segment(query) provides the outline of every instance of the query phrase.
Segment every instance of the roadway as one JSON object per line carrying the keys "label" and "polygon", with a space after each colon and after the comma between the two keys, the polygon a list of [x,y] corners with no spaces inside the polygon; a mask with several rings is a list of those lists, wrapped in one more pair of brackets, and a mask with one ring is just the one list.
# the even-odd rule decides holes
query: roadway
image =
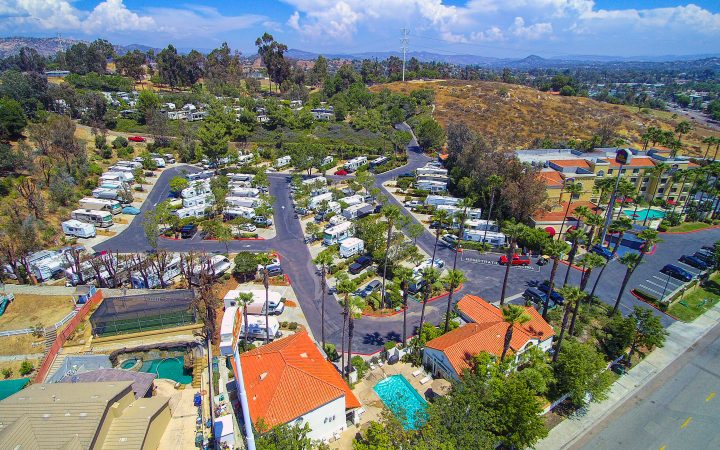
{"label": "roadway", "polygon": [[598,423],[579,441],[570,448],[576,449],[598,450],[631,449],[720,449],[720,401],[717,395],[720,391],[720,325],[717,325],[685,353],[656,376],[649,384],[623,402],[613,414]]}

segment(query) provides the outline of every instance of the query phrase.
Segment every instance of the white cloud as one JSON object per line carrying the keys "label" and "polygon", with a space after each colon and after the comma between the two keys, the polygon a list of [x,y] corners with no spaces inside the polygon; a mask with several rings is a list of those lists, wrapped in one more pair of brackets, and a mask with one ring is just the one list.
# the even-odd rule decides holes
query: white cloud
{"label": "white cloud", "polygon": [[553,30],[552,24],[547,22],[533,24],[529,26],[525,26],[525,20],[521,17],[515,17],[513,24],[508,30],[514,35],[520,38],[528,40],[536,40],[552,34]]}
{"label": "white cloud", "polygon": [[132,30],[147,30],[156,26],[155,20],[151,17],[141,16],[131,11],[124,5],[123,0],[106,0],[95,7],[83,22],[82,27],[87,33],[104,32],[110,32]]}
{"label": "white cloud", "polygon": [[505,39],[504,33],[502,31],[498,26],[494,26],[486,30],[478,32],[473,32],[470,34],[471,40],[476,41],[500,41]]}

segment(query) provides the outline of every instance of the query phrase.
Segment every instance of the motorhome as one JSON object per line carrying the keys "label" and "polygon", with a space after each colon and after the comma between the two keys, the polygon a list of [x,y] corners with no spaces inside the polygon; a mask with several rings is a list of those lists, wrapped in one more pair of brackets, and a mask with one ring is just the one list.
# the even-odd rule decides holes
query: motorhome
{"label": "motorhome", "polygon": [[26,261],[33,275],[40,281],[45,281],[50,279],[57,274],[63,271],[63,270],[68,264],[63,255],[58,252],[49,250],[41,250],[27,256]]}
{"label": "motorhome", "polygon": [[118,201],[112,200],[101,199],[90,197],[84,197],[79,202],[80,207],[84,209],[89,209],[109,212],[113,214],[118,214],[122,212],[122,206]]}
{"label": "motorhome", "polygon": [[[264,289],[235,289],[229,291],[224,297],[224,304],[226,308],[231,307],[238,306],[237,299],[241,293],[249,293],[253,295],[253,300],[247,307],[249,315],[265,315],[265,309],[266,293]],[[279,315],[284,311],[285,305],[282,301],[282,296],[279,292],[271,291],[267,291],[268,314],[273,315]]]}
{"label": "motorhome", "polygon": [[484,231],[486,230],[491,231],[495,231],[495,232],[499,231],[499,227],[495,221],[491,221],[478,219],[470,219],[465,221],[465,229],[470,230],[477,230]]}
{"label": "motorhome", "polygon": [[340,257],[345,258],[351,257],[351,256],[362,253],[364,249],[364,241],[358,238],[350,237],[345,239],[340,243],[339,252]]}
{"label": "motorhome", "polygon": [[136,170],[131,167],[127,166],[116,165],[108,167],[108,172],[115,172],[126,173],[134,176],[133,172]]}
{"label": "motorhome", "polygon": [[131,168],[133,170],[138,169],[142,169],[143,167],[142,163],[141,163],[137,161],[117,161],[115,166],[122,166]]}
{"label": "motorhome", "polygon": [[331,227],[348,221],[348,219],[343,216],[338,214],[339,215],[335,215],[329,219],[329,223],[328,227]]}
{"label": "motorhome", "polygon": [[147,273],[147,279],[139,272],[133,272],[131,275],[131,284],[134,289],[153,289],[162,287],[163,285],[168,286],[174,278],[181,274],[181,259],[179,255],[172,255],[169,262],[167,262],[162,278],[162,283],[159,276],[155,273]]}
{"label": "motorhome", "polygon": [[247,197],[231,196],[225,197],[225,203],[230,207],[235,207],[256,208],[260,206],[261,202],[259,198]]}
{"label": "motorhome", "polygon": [[96,229],[93,224],[81,222],[78,220],[71,219],[61,223],[62,230],[65,235],[72,236],[80,238],[91,238],[96,236]]}
{"label": "motorhome", "polygon": [[479,242],[485,242],[491,244],[495,246],[502,246],[506,244],[506,237],[503,233],[492,231],[476,230],[470,229],[466,229],[463,233],[463,239],[465,240]]}
{"label": "motorhome", "polygon": [[252,182],[254,178],[254,175],[252,174],[232,173],[227,174],[227,175],[230,181],[235,181]]}
{"label": "motorhome", "polygon": [[356,194],[338,199],[338,203],[344,204],[348,207],[356,205],[364,202],[364,197]]}
{"label": "motorhome", "polygon": [[333,156],[329,155],[324,157],[321,163],[321,166],[326,166],[332,163],[333,163],[334,159]]}
{"label": "motorhome", "polygon": [[196,206],[200,206],[209,207],[214,204],[214,195],[210,194],[201,195],[182,199],[182,207],[186,208]]}
{"label": "motorhome", "polygon": [[125,189],[129,186],[123,181],[114,181],[100,180],[99,186],[97,187],[108,189],[114,189],[116,190]]}
{"label": "motorhome", "polygon": [[258,197],[260,194],[260,190],[255,188],[244,188],[241,187],[237,188],[232,188],[228,194],[235,197]]}
{"label": "motorhome", "polygon": [[252,153],[244,155],[239,155],[237,159],[237,164],[240,165],[248,164],[252,162],[254,158],[254,156]]}
{"label": "motorhome", "polygon": [[353,237],[355,229],[353,223],[348,221],[335,226],[324,230],[323,243],[328,246],[333,244],[338,243],[347,238]]}
{"label": "motorhome", "polygon": [[446,212],[450,217],[459,217],[465,214],[466,219],[475,220],[480,219],[483,211],[479,208],[468,208],[465,210],[461,207],[453,205],[438,205],[436,208],[437,212],[441,210]]}
{"label": "motorhome", "polygon": [[316,177],[310,178],[302,180],[302,186],[310,187],[315,186],[326,186],[327,184],[327,178],[326,178],[322,176],[318,176]]}
{"label": "motorhome", "polygon": [[134,176],[132,173],[119,171],[115,172],[109,171],[102,174],[100,178],[100,182],[107,181],[121,181],[129,184],[134,182]]}
{"label": "motorhome", "polygon": [[211,178],[214,176],[214,172],[211,170],[205,170],[207,171],[203,171],[194,173],[189,173],[185,175],[186,179],[191,182],[202,180],[206,180]]}
{"label": "motorhome", "polygon": [[92,196],[99,199],[114,200],[121,201],[122,199],[121,191],[116,189],[97,188],[92,191]]}
{"label": "motorhome", "polygon": [[[237,317],[239,312],[237,306],[231,306],[225,308],[222,319],[220,331],[220,354],[223,356],[231,356],[234,352],[233,344],[234,340],[234,330]],[[239,319],[242,320],[241,316]]]}
{"label": "motorhome", "polygon": [[290,165],[291,161],[291,157],[288,155],[277,158],[274,162],[274,164],[273,164],[276,169],[280,169]]}
{"label": "motorhome", "polygon": [[199,276],[202,270],[209,268],[209,273],[216,279],[220,277],[230,269],[232,264],[228,258],[223,255],[214,255],[208,260],[207,258],[200,262],[191,275],[191,282],[196,285],[199,283]]}
{"label": "motorhome", "polygon": [[190,186],[186,188],[181,191],[181,198],[190,198],[205,195],[211,194],[212,192],[209,182],[197,181],[199,182],[193,182]]}
{"label": "motorhome", "polygon": [[386,157],[384,155],[373,160],[369,163],[369,168],[372,169],[381,165],[385,164],[390,160]]}
{"label": "motorhome", "polygon": [[[249,340],[264,340],[269,335],[269,339],[272,340],[282,336],[278,320],[274,317],[269,317],[254,315],[248,316],[248,324],[242,323],[239,334],[244,338],[245,334],[245,330],[246,326],[249,332],[247,333]],[[266,319],[269,326],[269,333],[266,330]]]}
{"label": "motorhome", "polygon": [[339,214],[341,211],[341,206],[339,202],[334,201],[330,201],[329,203],[328,201],[327,207],[325,211],[325,213],[332,213]]}
{"label": "motorhome", "polygon": [[366,156],[359,156],[347,161],[343,166],[344,169],[349,172],[354,172],[364,165],[368,163],[368,160]]}
{"label": "motorhome", "polygon": [[372,206],[367,203],[359,203],[349,207],[342,211],[342,215],[348,219],[351,220],[361,217],[368,208],[372,209]]}
{"label": "motorhome", "polygon": [[193,217],[198,218],[202,218],[206,216],[206,206],[192,206],[194,207],[181,208],[173,211],[173,213],[181,219]]}
{"label": "motorhome", "polygon": [[328,192],[310,198],[309,204],[309,208],[313,210],[317,210],[324,202],[330,202],[334,199],[332,193]]}
{"label": "motorhome", "polygon": [[228,206],[223,210],[223,214],[226,219],[230,220],[236,218],[254,219],[256,215],[254,209],[252,208],[241,206]]}
{"label": "motorhome", "polygon": [[447,181],[427,180],[418,180],[416,183],[416,189],[426,191],[433,193],[447,192]]}
{"label": "motorhome", "polygon": [[102,211],[86,209],[79,209],[71,212],[71,218],[85,223],[89,223],[101,228],[106,228],[113,225],[113,219],[112,214],[106,211]]}
{"label": "motorhome", "polygon": [[232,190],[234,188],[248,188],[252,187],[252,181],[236,181],[232,180],[228,182],[228,188]]}
{"label": "motorhome", "polygon": [[433,206],[448,205],[456,206],[460,203],[461,199],[453,197],[447,196],[428,195],[425,201],[425,205],[429,206]]}
{"label": "motorhome", "polygon": [[431,166],[419,167],[421,168],[416,169],[416,176],[419,178],[424,176],[428,176],[433,177],[431,176],[448,177],[448,170],[444,168],[440,168]]}

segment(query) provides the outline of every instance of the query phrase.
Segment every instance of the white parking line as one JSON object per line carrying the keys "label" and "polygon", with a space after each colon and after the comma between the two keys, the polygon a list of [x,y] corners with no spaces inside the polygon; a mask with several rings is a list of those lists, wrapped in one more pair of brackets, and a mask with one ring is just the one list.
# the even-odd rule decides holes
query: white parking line
{"label": "white parking line", "polygon": [[662,289],[664,286],[664,284],[661,285],[661,284],[656,283],[649,280],[645,280],[645,283],[648,283],[658,287]]}
{"label": "white parking line", "polygon": [[642,284],[638,286],[640,287],[651,292],[653,292],[659,295],[662,293],[654,289],[652,289]]}
{"label": "white parking line", "polygon": [[671,276],[667,275],[666,274],[666,278],[661,278],[656,276],[652,276],[661,282],[664,287],[666,283],[669,286],[679,287],[682,283],[682,281],[676,279]]}
{"label": "white parking line", "polygon": [[680,261],[679,262],[678,260],[677,265],[683,268],[688,271],[694,275],[699,275],[702,271],[694,267]]}

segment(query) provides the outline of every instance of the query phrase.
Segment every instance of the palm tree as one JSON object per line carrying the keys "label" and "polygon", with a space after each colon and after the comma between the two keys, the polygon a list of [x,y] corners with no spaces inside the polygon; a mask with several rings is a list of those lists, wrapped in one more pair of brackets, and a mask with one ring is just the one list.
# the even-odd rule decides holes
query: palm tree
{"label": "palm tree", "polygon": [[327,294],[327,269],[333,262],[333,257],[331,253],[327,251],[321,251],[314,260],[315,264],[320,266],[321,284],[322,297],[321,302],[321,339],[323,351],[326,351],[325,326],[325,305]]}
{"label": "palm tree", "polygon": [[590,246],[592,245],[595,238],[595,233],[598,227],[601,227],[604,223],[604,219],[602,215],[592,213],[587,216],[583,220],[585,224],[591,228],[588,232],[587,245]]}
{"label": "palm tree", "polygon": [[406,332],[407,326],[408,293],[408,287],[414,280],[414,275],[412,269],[402,266],[400,266],[393,270],[394,279],[399,280],[402,291],[403,301],[403,324],[402,339],[403,347],[407,342],[407,336]]}
{"label": "palm tree", "polygon": [[349,308],[350,302],[349,298],[351,293],[355,292],[358,286],[356,281],[352,280],[346,272],[339,272],[336,277],[337,279],[336,289],[338,293],[344,295],[343,304],[344,305],[343,312],[343,318],[341,340],[341,359],[342,375],[345,376],[345,341],[346,323],[349,316]]}
{"label": "palm tree", "polygon": [[720,138],[715,138],[715,145],[716,145],[714,154],[713,159],[714,162],[715,160],[716,162],[718,153],[720,150]]}
{"label": "palm tree", "polygon": [[[657,195],[660,188],[661,180],[663,173],[671,167],[665,163],[658,163],[654,168],[650,170],[651,174],[656,178],[656,182],[655,191],[650,201],[654,200]],[[649,214],[646,214],[643,222],[643,226],[645,226],[648,218]]]}
{"label": "palm tree", "polygon": [[613,234],[618,233],[617,240],[613,249],[613,254],[616,254],[620,246],[626,232],[632,229],[632,220],[627,217],[622,217],[613,221],[608,228],[608,231]]}
{"label": "palm tree", "polygon": [[568,268],[563,282],[563,286],[567,285],[570,272],[581,241],[586,237],[585,232],[579,229],[575,229],[567,232],[567,236],[572,244],[570,251],[568,255]]}
{"label": "palm tree", "polygon": [[[487,219],[488,223],[491,220],[495,197],[497,190],[504,182],[503,178],[497,175],[492,175],[487,178],[486,183],[486,189],[490,191],[490,201]],[[486,226],[484,235],[483,242],[487,242],[486,241],[488,226]],[[460,237],[462,240],[462,233]]]}
{"label": "palm tree", "polygon": [[449,291],[446,312],[444,329],[444,333],[447,333],[449,330],[449,325],[450,313],[454,291],[459,285],[466,281],[466,277],[462,271],[455,269],[451,269],[445,276],[441,281],[445,284],[449,284]]}
{"label": "palm tree", "polygon": [[431,266],[434,265],[435,257],[439,239],[443,231],[444,225],[448,223],[450,217],[447,211],[443,210],[436,210],[432,216],[431,215],[431,220],[437,223],[437,227],[435,231],[435,240],[431,260]]}
{"label": "palm tree", "polygon": [[[594,268],[605,265],[607,262],[605,258],[595,253],[586,253],[580,258],[579,263],[584,271],[580,285],[580,290],[583,292],[587,284]],[[571,323],[568,331],[570,335],[573,335],[577,316],[579,311],[580,301],[577,301],[574,307]]]}
{"label": "palm tree", "polygon": [[[582,193],[583,187],[581,183],[571,183],[563,187],[565,191],[570,194],[568,201],[567,207],[566,207],[560,229],[558,233],[558,240],[560,240],[566,220],[568,215],[573,201],[573,197],[578,196]],[[562,204],[562,198],[561,201]]]}
{"label": "palm tree", "polygon": [[598,204],[605,203],[608,199],[605,194],[611,193],[614,189],[615,183],[617,181],[610,177],[604,177],[595,180],[593,187],[593,192],[598,193]]}
{"label": "palm tree", "polygon": [[565,286],[559,291],[565,300],[565,305],[560,334],[557,341],[555,351],[552,358],[552,362],[556,362],[558,356],[561,350],[561,347],[565,332],[570,311],[573,309],[574,304],[579,303],[584,296],[584,292],[580,288],[573,286]]}
{"label": "palm tree", "polygon": [[503,363],[511,343],[515,324],[524,324],[531,320],[530,316],[522,306],[510,304],[502,308],[502,313],[503,321],[507,323],[508,325],[505,335],[503,350],[500,358],[500,362]]}
{"label": "palm tree", "polygon": [[627,198],[635,194],[636,192],[636,188],[634,184],[628,180],[624,179],[621,179],[616,192],[616,198],[622,198],[618,212],[617,217],[620,218]]}
{"label": "palm tree", "polygon": [[[365,302],[362,298],[352,295],[349,299],[349,303],[346,307],[348,311],[348,364],[349,368],[348,373],[348,379],[352,369],[352,343],[355,319],[362,317],[362,312],[365,306]],[[343,373],[345,369],[343,366]]]}
{"label": "palm tree", "polygon": [[248,292],[243,292],[238,295],[236,302],[237,304],[242,307],[243,312],[244,328],[244,340],[246,346],[248,342],[249,327],[248,324],[248,319],[247,306],[252,303],[254,298],[252,293]]}
{"label": "palm tree", "polygon": [[512,266],[512,258],[515,251],[518,238],[526,229],[526,225],[512,221],[508,221],[503,224],[503,231],[506,237],[509,241],[506,255],[508,260],[506,266],[501,294],[500,305],[504,305],[507,284],[509,277],[510,269]]}
{"label": "palm tree", "polygon": [[[673,215],[675,213],[677,206],[680,202],[689,178],[694,177],[697,171],[695,168],[689,168],[683,171],[683,179],[678,195],[677,200],[673,206],[672,211]],[[690,197],[689,191],[685,199],[685,204],[687,204]]]}
{"label": "palm tree", "polygon": [[688,133],[694,129],[693,124],[688,121],[684,120],[676,124],[675,131],[678,135],[677,141],[680,147],[682,145],[681,140],[683,135]]}
{"label": "palm tree", "polygon": [[571,247],[564,241],[550,241],[544,248],[545,255],[546,254],[553,258],[553,267],[552,265],[549,281],[549,288],[547,297],[544,302],[542,316],[545,320],[547,313],[549,300],[554,288],[554,283],[559,263],[563,255],[567,254]]}
{"label": "palm tree", "polygon": [[386,288],[387,266],[393,230],[394,226],[404,217],[398,207],[391,204],[383,205],[382,212],[383,216],[386,220],[388,228],[387,233],[384,260],[381,293],[381,301],[384,305],[386,293]]}
{"label": "palm tree", "polygon": [[422,278],[426,283],[424,290],[423,300],[422,304],[420,321],[418,331],[419,334],[422,333],[422,328],[424,320],[426,305],[431,293],[433,284],[438,281],[439,275],[439,271],[432,266],[427,267],[422,270]]}
{"label": "palm tree", "polygon": [[613,308],[610,315],[613,315],[617,313],[619,308],[620,302],[625,290],[628,283],[635,269],[642,261],[641,254],[633,253],[627,253],[620,258],[620,263],[626,266],[626,271],[625,275],[621,284],[620,290],[617,297]]}
{"label": "palm tree", "polygon": [[716,138],[712,136],[709,136],[702,139],[702,143],[707,144],[707,146],[703,159],[707,159],[708,156],[711,148],[715,143]]}
{"label": "palm tree", "polygon": [[266,344],[270,342],[269,314],[269,273],[268,266],[272,263],[273,259],[269,254],[274,252],[272,251],[269,253],[263,253],[258,255],[257,258],[258,264],[263,266],[262,272],[263,276],[263,283],[265,291],[265,312],[264,310],[266,329]]}

